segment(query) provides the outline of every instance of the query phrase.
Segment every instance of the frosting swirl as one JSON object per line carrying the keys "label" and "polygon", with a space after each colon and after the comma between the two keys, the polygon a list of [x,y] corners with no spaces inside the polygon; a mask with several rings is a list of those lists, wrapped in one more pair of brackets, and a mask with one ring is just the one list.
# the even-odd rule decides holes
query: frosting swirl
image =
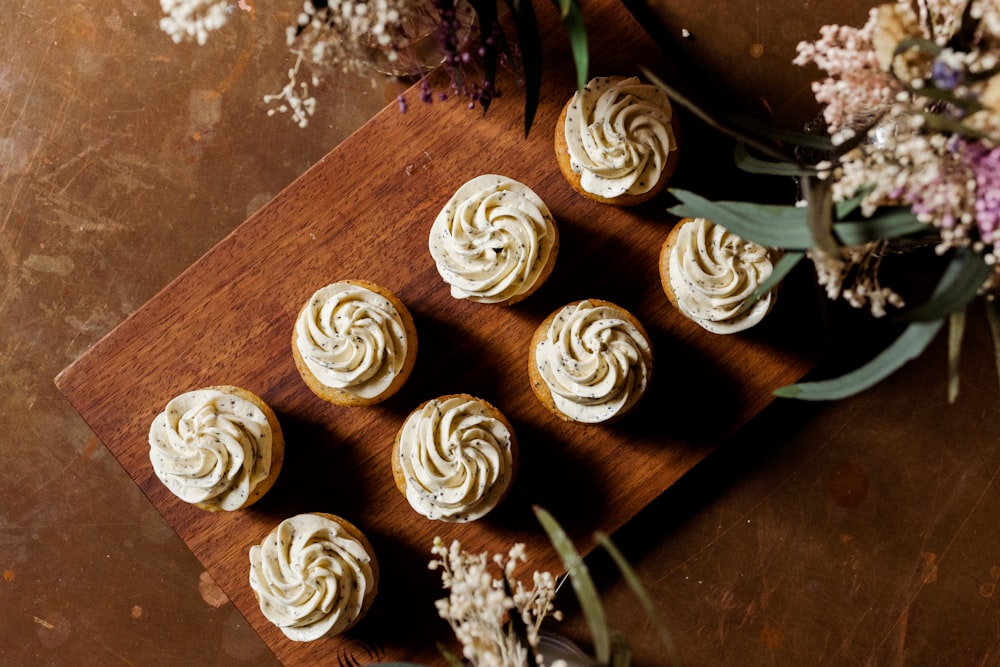
{"label": "frosting swirl", "polygon": [[258,484],[268,477],[271,466],[273,435],[271,424],[262,409],[245,398],[213,388],[206,388],[185,393],[173,398],[152,422],[148,438],[150,447],[149,456],[155,474],[171,492],[184,501],[202,506],[206,509],[231,511],[242,507]]}
{"label": "frosting swirl", "polygon": [[667,259],[670,285],[673,290],[679,310],[705,329],[714,333],[734,333],[748,328],[760,322],[772,307],[774,293],[770,291],[748,309],[744,309],[744,303],[773,270],[771,254],[767,248],[739,237],[720,226],[702,218],[697,218],[683,222]]}
{"label": "frosting swirl", "polygon": [[372,399],[385,392],[403,369],[408,349],[407,337],[401,314],[389,299],[361,285],[345,281],[328,285],[315,292],[296,320],[296,346],[306,366],[319,382],[329,387],[345,390],[361,398]]}
{"label": "frosting swirl", "polygon": [[273,623],[289,638],[296,641],[310,641],[326,635],[333,635],[348,629],[362,616],[377,592],[377,566],[366,542],[339,522],[322,514],[300,514],[284,520],[258,545],[251,547],[249,582],[258,599],[259,607],[266,618]]}
{"label": "frosting swirl", "polygon": [[574,95],[566,112],[564,130],[571,169],[581,177],[581,186],[586,192],[609,199],[625,194],[636,195],[646,193],[657,184],[671,151],[676,150],[677,145],[671,125],[672,109],[667,95],[657,86],[641,83],[637,77],[616,80],[606,77],[598,77],[591,80],[585,88]]}
{"label": "frosting swirl", "polygon": [[491,414],[492,406],[470,396],[456,395],[429,400],[408,417],[399,434],[396,464],[405,480],[405,495],[412,508],[427,518],[451,522],[466,522],[480,518],[492,509],[505,494],[513,475],[513,435],[504,422]]}
{"label": "frosting swirl", "polygon": [[556,408],[570,419],[585,423],[595,423],[608,420],[629,410],[642,396],[649,382],[652,370],[652,349],[644,332],[631,321],[627,313],[609,304],[583,301],[566,306],[556,313],[534,350],[535,361],[539,374],[549,390]]}
{"label": "frosting swirl", "polygon": [[472,179],[459,188],[435,219],[430,232],[429,248],[440,275],[451,287],[452,297],[484,303],[501,303],[527,294],[539,284],[557,251],[557,230],[553,217],[545,204],[530,188],[515,180],[498,175],[486,174]]}

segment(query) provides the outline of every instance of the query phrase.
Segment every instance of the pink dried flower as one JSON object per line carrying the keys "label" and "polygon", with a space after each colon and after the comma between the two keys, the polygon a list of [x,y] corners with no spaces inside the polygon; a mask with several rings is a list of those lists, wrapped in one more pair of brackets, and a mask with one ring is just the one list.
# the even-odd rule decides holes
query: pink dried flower
{"label": "pink dried flower", "polygon": [[996,245],[1000,240],[1000,147],[988,147],[981,142],[967,144],[965,156],[969,163],[976,182],[976,194],[974,207],[976,224],[981,242],[987,245]]}

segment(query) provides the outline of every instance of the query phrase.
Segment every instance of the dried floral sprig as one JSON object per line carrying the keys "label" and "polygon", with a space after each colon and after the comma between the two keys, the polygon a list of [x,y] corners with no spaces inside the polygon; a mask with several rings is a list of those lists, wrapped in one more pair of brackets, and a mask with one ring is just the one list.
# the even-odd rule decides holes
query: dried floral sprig
{"label": "dried floral sprig", "polygon": [[[532,573],[532,587],[528,588],[516,576],[517,568],[526,561],[525,546],[519,543],[512,546],[506,555],[497,554],[488,559],[486,553],[475,554],[464,551],[457,540],[448,545],[436,537],[431,551],[434,557],[429,564],[430,569],[440,571],[443,585],[450,594],[436,602],[437,613],[448,622],[463,648],[463,655],[474,667],[523,667],[538,646],[540,625],[549,616],[557,620],[562,617],[553,604],[557,588],[555,578],[548,572]],[[525,634],[526,643],[515,630],[514,618],[519,621]]]}
{"label": "dried floral sprig", "polygon": [[[286,28],[286,39],[294,62],[288,70],[288,81],[279,92],[263,97],[271,115],[288,112],[295,123],[305,128],[318,103],[312,92],[333,71],[366,72],[372,68],[384,74],[419,81],[420,99],[425,103],[456,97],[465,99],[469,107],[486,109],[501,93],[497,86],[497,72],[502,66],[514,72],[525,93],[524,111],[526,135],[530,130],[537,109],[541,87],[541,50],[542,40],[531,0],[504,0],[516,33],[512,39],[502,30],[496,0],[305,0],[294,24]],[[160,26],[175,41],[196,41],[203,45],[211,32],[225,25],[235,6],[226,0],[160,0],[165,14]],[[589,61],[586,32],[578,0],[555,0],[570,42],[580,88],[587,82]],[[433,90],[427,71],[440,65],[449,80],[445,90]],[[398,108],[405,113],[409,103],[400,95]],[[238,8],[252,10],[245,0],[239,0]]]}
{"label": "dried floral sprig", "polygon": [[[448,545],[435,537],[429,568],[441,571],[442,583],[449,596],[435,602],[439,615],[449,623],[463,647],[463,656],[474,667],[529,667],[547,664],[545,655],[538,651],[540,627],[546,618],[560,620],[562,614],[552,606],[559,585],[550,573],[533,572],[531,589],[517,579],[516,570],[527,561],[524,545],[516,543],[505,556],[466,553],[457,540]],[[609,626],[598,592],[585,563],[562,527],[548,511],[536,506],[535,514],[561,560],[591,632],[595,655],[591,657],[576,653],[551,655],[550,667],[565,667],[564,657],[597,667],[627,667],[631,661],[631,651],[623,636]],[[665,647],[665,663],[678,667],[681,663],[669,631],[636,573],[607,535],[598,532],[596,539],[608,552],[655,628]],[[451,664],[462,665],[460,661],[443,649]]]}
{"label": "dried floral sprig", "polygon": [[228,20],[230,4],[227,0],[160,0],[161,8],[166,15],[160,21],[160,27],[176,43],[187,41],[195,41],[201,45],[205,44],[210,33],[224,25]]}

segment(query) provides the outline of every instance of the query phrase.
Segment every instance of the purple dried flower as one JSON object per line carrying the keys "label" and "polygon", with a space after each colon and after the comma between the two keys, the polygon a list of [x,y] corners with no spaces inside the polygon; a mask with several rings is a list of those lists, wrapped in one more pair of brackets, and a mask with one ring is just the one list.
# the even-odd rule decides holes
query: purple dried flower
{"label": "purple dried flower", "polygon": [[433,95],[431,87],[429,81],[425,78],[421,80],[420,91],[420,97],[421,101],[427,104],[432,103],[433,99]]}
{"label": "purple dried flower", "polygon": [[1000,146],[989,149],[977,142],[976,158],[973,163],[973,169],[976,180],[976,196],[975,207],[976,223],[980,233],[981,240],[989,245],[1000,241]]}
{"label": "purple dried flower", "polygon": [[936,87],[946,90],[953,90],[964,81],[964,70],[960,67],[956,67],[943,58],[938,58],[933,62],[932,69],[932,79]]}

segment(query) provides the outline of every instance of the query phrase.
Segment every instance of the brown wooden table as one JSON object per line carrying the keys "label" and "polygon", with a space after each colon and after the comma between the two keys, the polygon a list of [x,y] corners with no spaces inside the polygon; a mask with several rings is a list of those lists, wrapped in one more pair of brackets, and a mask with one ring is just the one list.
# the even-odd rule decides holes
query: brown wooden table
{"label": "brown wooden table", "polygon": [[[396,88],[346,76],[321,93],[320,114],[305,133],[265,114],[259,98],[282,84],[283,26],[291,14],[268,10],[221,32],[204,48],[172,45],[156,28],[156,3],[51,5],[45,1],[19,4],[0,19],[5,39],[0,80],[10,94],[0,113],[1,258],[4,325],[2,411],[9,425],[0,480],[0,608],[9,630],[0,640],[0,657],[5,664],[270,663],[273,655],[213,579],[164,519],[117,461],[56,391],[51,378],[75,358],[103,354],[94,344],[219,242],[230,248],[245,236],[226,237],[395,96]],[[945,405],[941,346],[874,392],[831,406],[775,403],[721,446],[710,437],[687,461],[716,450],[615,533],[666,614],[686,664],[855,664],[991,664],[997,656],[997,492],[997,393],[984,332],[976,323],[958,406]],[[787,66],[794,45],[836,14],[856,23],[866,10],[863,3],[801,11],[797,3],[772,2],[756,6],[650,5],[667,26],[660,42],[677,62],[693,57],[683,68],[701,89],[733,91],[732,103],[787,119],[808,108],[807,75]],[[603,582],[611,617],[633,642],[641,664],[663,664],[652,630],[597,552],[589,561]],[[730,178],[724,146],[692,126],[680,184],[754,189],[756,184]],[[271,396],[300,415],[312,411],[279,361]],[[524,306],[520,327],[560,301],[560,291],[573,281],[564,274]],[[485,532],[520,536],[527,499],[523,494]],[[694,345],[662,311],[649,307],[659,340]],[[777,354],[800,355],[805,347],[796,328],[780,327]],[[260,510],[275,519],[303,496],[285,489]],[[497,132],[516,128],[512,104],[490,111]],[[567,203],[579,249],[591,230],[583,214]],[[411,614],[433,626],[432,610],[400,609],[381,614]],[[445,328],[426,306],[417,313],[433,331]],[[641,238],[655,237],[663,222],[643,220]],[[512,409],[521,423],[532,424],[530,402]],[[579,619],[572,615],[564,630],[583,639]],[[650,436],[643,418],[625,435]],[[570,524],[584,542],[589,518]],[[413,163],[444,179],[437,162]],[[539,188],[554,193],[560,182],[549,175]],[[212,374],[208,366],[192,363],[193,376]],[[851,344],[853,338],[838,328],[835,342]],[[404,411],[405,395],[386,411]],[[309,418],[292,430],[310,434]],[[529,433],[547,435],[549,427],[528,427]],[[267,317],[286,317],[282,304]],[[516,394],[513,380],[500,395]],[[275,214],[271,204],[256,219]]]}

